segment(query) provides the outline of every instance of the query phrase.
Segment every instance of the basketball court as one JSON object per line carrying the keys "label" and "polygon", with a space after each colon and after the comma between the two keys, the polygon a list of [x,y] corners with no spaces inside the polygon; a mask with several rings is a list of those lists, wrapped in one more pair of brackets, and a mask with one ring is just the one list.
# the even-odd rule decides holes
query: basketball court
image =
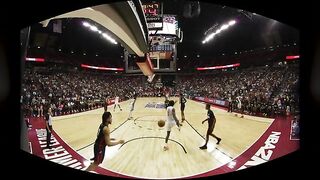
{"label": "basketball court", "polygon": [[[165,97],[138,97],[132,113],[132,118],[128,118],[131,107],[132,99],[120,102],[121,109],[109,104],[108,111],[112,113],[111,138],[118,140],[123,139],[125,143],[106,148],[104,159],[94,173],[110,176],[156,179],[164,179],[202,177],[231,172],[258,165],[293,152],[299,148],[299,128],[297,122],[292,120],[291,116],[278,117],[274,119],[246,115],[242,117],[234,113],[228,113],[226,109],[218,106],[211,106],[217,120],[213,133],[222,139],[218,146],[216,139],[210,136],[207,150],[198,149],[205,143],[205,137],[209,122],[200,123],[207,118],[207,110],[202,99],[213,100],[209,103],[227,107],[226,101],[208,97],[216,97],[210,92],[201,97],[191,96],[199,101],[188,99],[184,111],[186,120],[180,129],[176,126],[172,128],[168,143],[169,149],[164,151],[166,127],[158,127],[158,120],[166,120],[166,110],[164,104]],[[72,44],[77,37],[72,29],[79,29],[79,25],[83,28],[110,42],[113,49],[118,42],[121,46],[121,67],[117,58],[120,54],[115,50],[107,51],[111,58],[105,58],[103,54],[97,51],[101,48],[95,39],[91,45],[87,42],[81,41],[88,46],[87,52],[96,52],[86,54],[86,49],[78,55],[84,56],[89,59],[78,68],[100,70],[126,74],[127,76],[144,75],[148,80],[141,80],[141,86],[147,82],[151,83],[156,73],[159,77],[153,88],[173,87],[181,72],[187,73],[205,70],[224,69],[231,68],[237,70],[240,64],[232,61],[227,61],[222,64],[217,64],[210,62],[189,63],[197,51],[194,45],[185,46],[178,51],[178,45],[187,39],[186,43],[195,42],[206,43],[219,33],[224,31],[224,36],[228,35],[226,29],[236,24],[233,28],[241,26],[242,22],[248,22],[240,37],[249,37],[245,45],[250,45],[251,33],[247,28],[255,30],[270,24],[263,24],[253,23],[252,18],[254,14],[238,10],[231,11],[229,16],[227,11],[223,17],[231,17],[235,19],[218,19],[216,14],[202,17],[201,23],[206,23],[206,18],[216,23],[208,29],[198,30],[203,28],[191,20],[189,27],[183,27],[176,9],[175,5],[156,2],[123,1],[112,4],[104,4],[76,10],[50,18],[41,22],[41,28],[49,28],[51,19],[53,28],[61,32],[61,19],[68,20],[62,27],[73,35],[68,41],[58,40],[64,44]],[[102,108],[74,114],[53,117],[53,129],[51,139],[51,149],[46,148],[46,131],[45,122],[42,117],[35,117],[25,118],[32,126],[28,126],[28,141],[30,153],[49,161],[65,166],[80,170],[84,170],[88,167],[93,156],[94,143],[104,110],[103,106]],[[242,55],[241,64],[247,59],[261,58],[257,53],[253,52],[253,48],[243,46],[243,41],[232,40],[232,49],[228,51],[229,45],[222,48],[224,52],[233,52],[238,55],[239,49],[244,49],[243,54],[251,52],[257,55]],[[42,39],[39,32],[39,43],[30,47],[37,47],[36,52],[41,48],[52,45],[52,49],[57,49],[58,58],[61,52],[80,53],[72,51],[77,47],[58,46],[53,48],[55,35],[51,43],[48,35]],[[136,84],[136,88],[140,87],[139,81],[130,84],[128,79],[125,84],[117,84],[118,87],[108,86],[99,92],[93,88],[95,94],[116,91],[123,92]],[[186,19],[200,15],[200,2],[196,4],[186,3],[183,7],[190,10],[183,13]],[[30,27],[24,30],[26,35],[24,45],[26,61],[43,62],[48,61],[43,58],[27,57],[27,53],[30,31]],[[178,97],[170,97],[177,103],[174,105],[179,122],[181,122],[180,106]],[[211,56],[198,53],[195,58],[217,56],[212,49],[203,50]],[[218,6],[210,9],[204,4],[201,9],[213,13],[225,8]],[[193,28],[200,32],[204,32],[205,36],[195,40],[191,39],[197,37]],[[98,58],[98,54],[106,63],[97,64],[98,61],[90,61]],[[74,91],[74,95],[89,96],[89,94]],[[193,6],[197,9],[198,14],[190,11]],[[271,45],[265,51],[274,50]],[[74,68],[80,64],[77,58]],[[298,58],[299,56],[289,56],[289,58]],[[74,18],[74,24],[68,21]],[[89,84],[93,80],[83,81]],[[204,49],[211,46],[200,46]],[[80,82],[77,91],[82,87]],[[177,87],[180,92],[185,90]],[[82,88],[87,92],[87,86]],[[211,67],[200,67],[204,66],[215,65]],[[215,101],[223,102],[223,104],[216,103]],[[265,36],[261,42],[265,43]],[[235,42],[239,42],[238,49]],[[277,48],[272,54],[277,53]],[[163,11],[163,7],[169,11]],[[82,38],[81,32],[78,38]],[[248,60],[247,65],[252,63]],[[251,24],[255,26],[246,26]]]}
{"label": "basketball court", "polygon": [[[100,167],[104,168],[110,171],[129,176],[144,178],[175,178],[191,176],[207,172],[220,167],[230,162],[245,151],[260,138],[272,123],[273,119],[246,116],[242,118],[236,116],[232,113],[228,113],[224,110],[215,107],[211,107],[217,119],[214,134],[222,138],[220,144],[216,146],[216,140],[210,136],[207,150],[200,150],[199,147],[203,145],[205,141],[205,136],[208,124],[207,123],[201,124],[202,120],[206,119],[206,111],[203,103],[188,99],[185,110],[185,115],[186,119],[180,131],[175,126],[172,130],[169,141],[169,151],[163,151],[163,147],[166,134],[165,127],[160,128],[157,122],[161,119],[165,120],[166,111],[163,104],[164,98],[137,98],[133,115],[133,119],[127,120],[130,108],[130,101],[121,102],[122,111],[117,107],[113,112],[113,104],[107,108],[112,114],[113,121],[110,127],[112,138],[125,140],[124,144],[111,147],[107,147],[104,160]],[[96,137],[97,130],[101,122],[101,117],[104,110],[102,108],[94,110],[67,116],[54,117],[53,126],[56,133],[73,149],[87,160],[93,157],[93,143]],[[178,102],[174,106],[176,110],[177,117],[181,122],[180,108]],[[178,100],[178,98],[172,98],[172,100]]]}

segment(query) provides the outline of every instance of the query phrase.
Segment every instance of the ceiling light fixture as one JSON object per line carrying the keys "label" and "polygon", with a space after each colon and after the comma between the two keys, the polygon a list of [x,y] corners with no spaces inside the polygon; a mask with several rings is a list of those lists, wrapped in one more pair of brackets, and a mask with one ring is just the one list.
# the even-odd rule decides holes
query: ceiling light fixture
{"label": "ceiling light fixture", "polygon": [[118,44],[115,39],[114,39],[106,33],[101,31],[102,30],[97,29],[99,28],[95,26],[88,23],[88,22],[84,22],[82,23],[83,25],[84,26],[88,28],[94,32],[96,32],[100,34],[106,39],[112,43],[114,44]]}
{"label": "ceiling light fixture", "polygon": [[236,25],[236,21],[234,20],[229,21],[228,23],[224,24],[218,29],[214,32],[209,34],[202,42],[202,44],[204,44],[213,39],[216,35],[229,28],[229,27],[234,25],[235,23]]}

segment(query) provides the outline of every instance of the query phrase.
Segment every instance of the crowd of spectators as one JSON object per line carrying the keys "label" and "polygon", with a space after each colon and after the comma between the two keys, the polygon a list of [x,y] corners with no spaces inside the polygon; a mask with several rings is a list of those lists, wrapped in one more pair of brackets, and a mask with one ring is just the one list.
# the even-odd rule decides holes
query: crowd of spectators
{"label": "crowd of spectators", "polygon": [[[299,96],[298,92],[299,68],[295,65],[286,65],[277,67],[257,67],[250,69],[240,69],[232,71],[221,71],[210,74],[186,75],[177,75],[175,85],[170,87],[164,87],[161,81],[160,76],[156,77],[152,83],[148,83],[145,77],[140,75],[131,76],[125,75],[114,75],[99,73],[94,73],[79,71],[73,71],[57,72],[51,69],[39,70],[29,66],[25,69],[22,83],[21,102],[21,106],[25,116],[43,116],[46,108],[51,107],[54,116],[76,113],[102,107],[106,98],[120,97],[120,101],[131,99],[135,91],[142,97],[156,97],[163,96],[168,92],[172,95],[178,95],[181,91],[190,98],[197,97],[205,97],[228,101],[232,104],[233,111],[239,111],[248,114],[267,116],[273,116],[277,114],[284,114],[288,111],[295,112],[299,110],[298,105]],[[239,109],[237,105],[241,101],[242,107]]]}
{"label": "crowd of spectators", "polygon": [[[299,67],[294,65],[290,66],[269,67],[263,67],[225,72],[212,74],[193,76],[180,76],[176,84],[176,88],[184,91],[184,92],[192,97],[205,97],[228,101],[231,105],[231,109],[248,114],[267,116],[274,116],[278,114],[284,115],[288,112],[295,113],[299,111],[298,105],[299,103],[298,84],[299,76]],[[238,108],[239,100],[241,103],[241,108]]]}

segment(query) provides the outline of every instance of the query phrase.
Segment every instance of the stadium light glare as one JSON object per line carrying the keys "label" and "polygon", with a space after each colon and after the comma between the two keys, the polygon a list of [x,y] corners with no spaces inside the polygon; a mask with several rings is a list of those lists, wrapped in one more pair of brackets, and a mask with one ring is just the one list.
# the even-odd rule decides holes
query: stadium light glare
{"label": "stadium light glare", "polygon": [[83,22],[83,24],[82,22],[83,26],[87,27],[94,32],[98,32],[100,34],[106,39],[110,41],[110,42],[114,44],[119,44],[115,41],[116,40],[110,37],[110,36],[105,33],[104,34],[101,30],[97,29],[99,28],[93,25],[91,25],[87,22]]}
{"label": "stadium light glare", "polygon": [[220,30],[225,30],[230,26],[225,24],[222,26],[221,26]]}
{"label": "stadium light glare", "polygon": [[212,33],[205,38],[202,42],[202,44],[203,44],[214,38],[215,35],[218,34],[227,29],[231,26],[232,26],[237,22],[234,20],[229,21],[227,24],[224,24],[218,29],[213,33]]}
{"label": "stadium light glare", "polygon": [[98,29],[96,26],[90,26],[90,29],[95,32],[99,30]]}
{"label": "stadium light glare", "polygon": [[229,27],[230,26],[234,25],[236,22],[235,20],[230,20],[232,21],[229,21],[228,25],[229,23]]}
{"label": "stadium light glare", "polygon": [[117,44],[117,42],[107,34],[106,33],[102,33],[102,36],[114,44]]}
{"label": "stadium light glare", "polygon": [[92,26],[87,22],[83,22],[83,24],[82,22],[83,26],[88,27]]}

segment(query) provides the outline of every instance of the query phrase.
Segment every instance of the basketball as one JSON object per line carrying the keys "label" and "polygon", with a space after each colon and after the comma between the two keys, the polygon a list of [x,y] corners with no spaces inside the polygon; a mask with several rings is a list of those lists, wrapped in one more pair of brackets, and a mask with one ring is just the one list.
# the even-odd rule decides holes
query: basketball
{"label": "basketball", "polygon": [[161,127],[163,127],[165,125],[165,121],[163,120],[159,120],[158,122],[158,126]]}

